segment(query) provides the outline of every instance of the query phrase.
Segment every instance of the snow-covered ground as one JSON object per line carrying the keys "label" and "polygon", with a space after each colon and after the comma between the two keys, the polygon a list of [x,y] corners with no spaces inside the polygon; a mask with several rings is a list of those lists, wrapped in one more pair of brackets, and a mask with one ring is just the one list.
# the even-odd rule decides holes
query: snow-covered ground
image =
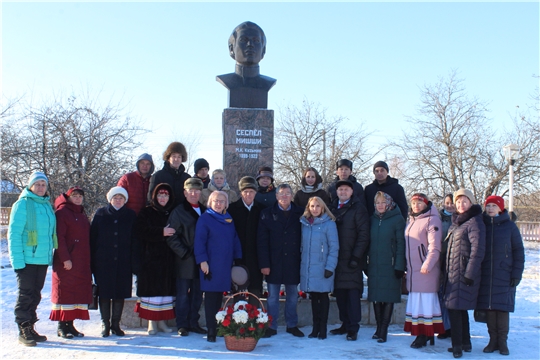
{"label": "snow-covered ground", "polygon": [[[15,272],[8,266],[7,246],[2,239],[0,263],[3,267],[0,272],[1,297],[0,301],[1,333],[1,358],[10,359],[130,359],[138,358],[151,359],[224,359],[264,358],[329,359],[336,358],[367,359],[452,359],[452,354],[447,352],[451,340],[436,340],[435,346],[428,346],[418,350],[408,347],[414,338],[403,331],[403,325],[392,325],[390,329],[388,343],[380,344],[370,338],[375,329],[371,326],[361,327],[357,342],[347,342],[344,336],[329,336],[326,340],[295,338],[280,327],[277,335],[269,339],[261,339],[253,352],[247,353],[231,352],[226,349],[223,338],[218,338],[217,343],[208,343],[205,337],[195,334],[182,338],[176,335],[159,333],[155,336],[148,336],[144,329],[127,329],[125,337],[111,336],[107,338],[100,338],[100,320],[98,311],[91,311],[91,321],[75,321],[78,329],[86,334],[84,338],[68,340],[56,337],[56,323],[48,320],[50,308],[50,273],[42,293],[43,298],[38,310],[40,320],[36,327],[39,332],[47,336],[50,340],[32,348],[21,346],[17,341],[18,333],[13,314],[13,308],[17,292]],[[511,314],[511,327],[509,337],[510,359],[540,359],[540,318],[539,314],[540,284],[540,244],[526,242],[526,270],[522,281],[518,288],[516,311]],[[486,325],[474,322],[470,312],[473,349],[471,353],[464,353],[463,359],[501,359],[500,353],[484,354],[481,349],[488,343]],[[307,334],[312,328],[306,327],[302,329]]]}

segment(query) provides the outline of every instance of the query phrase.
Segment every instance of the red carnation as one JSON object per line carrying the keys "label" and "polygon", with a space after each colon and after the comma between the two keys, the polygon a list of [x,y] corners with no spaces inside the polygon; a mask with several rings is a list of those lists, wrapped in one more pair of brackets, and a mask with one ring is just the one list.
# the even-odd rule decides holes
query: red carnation
{"label": "red carnation", "polygon": [[242,336],[245,332],[245,327],[244,329],[243,327],[239,329],[239,332]]}
{"label": "red carnation", "polygon": [[266,324],[260,323],[258,325],[259,329],[263,329],[265,325]]}
{"label": "red carnation", "polygon": [[257,330],[253,327],[249,327],[248,330],[253,332],[253,331]]}
{"label": "red carnation", "polygon": [[244,310],[244,306],[243,305],[239,305],[238,308],[238,310]]}
{"label": "red carnation", "polygon": [[284,290],[281,290],[280,292],[280,296],[284,296],[285,294]]}
{"label": "red carnation", "polygon": [[234,310],[230,305],[227,309],[227,314],[230,315],[234,312]]}
{"label": "red carnation", "polygon": [[230,321],[229,319],[225,319],[222,323],[222,324],[224,327],[228,327],[230,325]]}

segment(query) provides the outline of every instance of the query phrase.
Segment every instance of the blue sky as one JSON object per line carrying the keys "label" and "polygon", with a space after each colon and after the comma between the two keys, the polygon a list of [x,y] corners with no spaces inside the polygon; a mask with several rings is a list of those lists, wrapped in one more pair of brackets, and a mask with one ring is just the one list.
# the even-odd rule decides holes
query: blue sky
{"label": "blue sky", "polygon": [[405,126],[404,117],[413,114],[419,102],[419,86],[431,83],[457,68],[469,94],[488,102],[489,116],[495,128],[500,128],[516,112],[516,106],[525,107],[538,83],[539,65],[539,2],[515,3],[469,3],[411,2],[383,3],[356,2],[338,3],[220,3],[171,2],[167,3],[105,2],[16,3],[4,1],[2,5],[2,89],[4,96],[12,97],[25,93],[32,96],[35,103],[58,94],[90,88],[95,92],[102,91],[103,100],[123,99],[133,115],[153,130],[137,153],[150,152],[160,167],[161,155],[168,142],[188,136],[198,129],[202,142],[191,158],[206,157],[212,169],[220,167],[222,159],[221,114],[227,103],[227,90],[215,81],[215,76],[234,71],[234,62],[227,54],[227,39],[235,26],[246,20],[257,22],[267,35],[267,53],[261,64],[261,73],[277,79],[277,85],[269,92],[269,108],[276,110],[288,104],[300,106],[304,98],[327,107],[329,116],[338,115],[348,118],[347,126],[353,128],[363,121],[375,134],[369,143],[373,149],[389,138],[398,137]]}

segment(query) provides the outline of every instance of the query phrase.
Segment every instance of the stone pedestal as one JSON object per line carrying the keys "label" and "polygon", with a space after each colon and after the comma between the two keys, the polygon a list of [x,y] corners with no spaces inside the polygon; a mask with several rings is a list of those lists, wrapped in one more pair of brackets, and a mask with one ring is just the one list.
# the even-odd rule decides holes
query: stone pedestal
{"label": "stone pedestal", "polygon": [[238,182],[241,177],[246,176],[251,176],[255,177],[260,166],[269,166],[273,168],[274,121],[274,111],[266,109],[240,108],[226,108],[223,113],[223,163],[224,169],[227,175],[227,181],[231,188],[238,192]]}

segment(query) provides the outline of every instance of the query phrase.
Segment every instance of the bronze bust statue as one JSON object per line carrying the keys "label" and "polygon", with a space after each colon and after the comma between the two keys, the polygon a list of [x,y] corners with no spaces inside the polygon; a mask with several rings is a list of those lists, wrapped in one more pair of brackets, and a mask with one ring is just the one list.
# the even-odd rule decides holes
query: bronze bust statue
{"label": "bronze bust statue", "polygon": [[216,80],[229,89],[229,107],[234,108],[267,108],[268,98],[268,92],[275,84],[277,80],[260,74],[259,71],[259,62],[263,59],[266,49],[266,38],[264,32],[257,24],[248,21],[241,24],[236,27],[229,38],[228,44],[230,56],[236,61],[235,72],[217,76]]}

